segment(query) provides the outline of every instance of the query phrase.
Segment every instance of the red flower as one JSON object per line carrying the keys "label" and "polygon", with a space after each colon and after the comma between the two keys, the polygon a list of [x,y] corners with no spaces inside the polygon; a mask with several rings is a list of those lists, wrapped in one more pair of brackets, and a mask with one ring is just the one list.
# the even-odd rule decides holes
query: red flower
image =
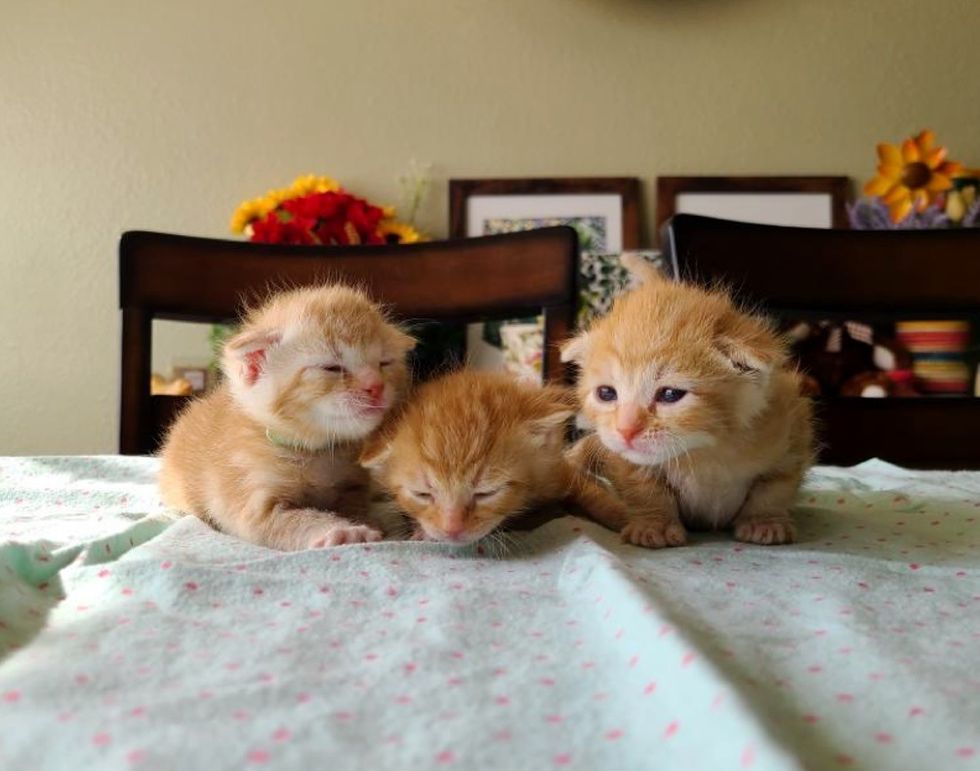
{"label": "red flower", "polygon": [[253,222],[251,240],[257,242],[291,244],[382,244],[388,242],[379,230],[385,212],[381,208],[342,190],[331,192],[313,193],[286,200],[275,210],[262,219]]}
{"label": "red flower", "polygon": [[255,242],[285,244],[311,245],[317,243],[310,231],[308,221],[296,220],[285,221],[281,220],[276,212],[270,212],[264,219],[255,221],[252,226],[253,230],[251,240]]}
{"label": "red flower", "polygon": [[325,193],[315,193],[285,201],[281,204],[281,208],[297,217],[313,220],[334,217],[342,207],[344,200],[350,196],[344,193],[329,192]]}

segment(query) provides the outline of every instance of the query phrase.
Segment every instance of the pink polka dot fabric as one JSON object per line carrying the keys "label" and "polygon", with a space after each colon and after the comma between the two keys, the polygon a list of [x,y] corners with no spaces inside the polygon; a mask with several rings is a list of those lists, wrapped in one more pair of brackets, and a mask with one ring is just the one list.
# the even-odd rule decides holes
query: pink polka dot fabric
{"label": "pink polka dot fabric", "polygon": [[[425,543],[387,542],[285,554],[239,543],[187,517],[146,541],[103,530],[97,542],[119,545],[119,556],[63,569],[64,598],[48,614],[44,630],[0,659],[0,768],[85,768],[660,769],[980,769],[980,474],[912,473],[873,461],[853,469],[817,469],[798,503],[799,544],[768,548],[737,544],[721,534],[694,535],[689,547],[657,552],[627,546],[598,526],[568,516],[517,537],[511,553],[497,556]],[[52,496],[57,485],[22,479],[16,464],[0,462],[0,534],[23,527],[18,502],[34,485]],[[132,459],[99,459],[98,470],[131,487],[129,502],[107,505],[111,513],[153,495]],[[68,520],[93,513],[82,481],[59,494]],[[86,479],[65,459],[57,478]],[[58,541],[55,518],[34,533]]]}

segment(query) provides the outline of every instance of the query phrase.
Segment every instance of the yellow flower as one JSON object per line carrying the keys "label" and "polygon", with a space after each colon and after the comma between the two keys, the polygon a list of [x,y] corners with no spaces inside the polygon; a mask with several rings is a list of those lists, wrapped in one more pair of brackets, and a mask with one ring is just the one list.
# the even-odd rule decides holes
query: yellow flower
{"label": "yellow flower", "polygon": [[262,198],[257,198],[246,201],[239,205],[231,219],[230,228],[233,233],[242,233],[251,222],[264,217],[277,206],[278,202],[267,196]]}
{"label": "yellow flower", "polygon": [[268,212],[278,207],[280,203],[294,196],[289,189],[284,188],[282,189],[271,189],[260,199],[267,208]]}
{"label": "yellow flower", "polygon": [[319,193],[339,191],[341,188],[340,184],[335,180],[329,177],[318,177],[313,191]]}
{"label": "yellow flower", "polygon": [[951,178],[961,172],[961,164],[946,160],[946,148],[934,146],[935,138],[933,131],[924,130],[915,137],[905,140],[900,147],[886,143],[878,144],[877,149],[879,158],[878,175],[864,185],[864,191],[867,195],[881,198],[888,206],[891,218],[896,223],[908,216],[912,209],[921,212],[938,199],[942,193],[952,187]]}
{"label": "yellow flower", "polygon": [[973,185],[968,185],[958,189],[950,190],[947,194],[945,211],[948,218],[953,222],[959,224],[965,216],[968,209],[973,206],[977,198],[978,187]]}
{"label": "yellow flower", "polygon": [[408,224],[399,222],[392,220],[382,220],[379,226],[379,234],[387,240],[391,240],[389,237],[393,236],[397,238],[396,242],[402,244],[419,242],[426,239],[415,228]]}
{"label": "yellow flower", "polygon": [[327,177],[322,177],[312,174],[308,174],[297,177],[292,184],[288,191],[290,197],[298,197],[314,193],[332,192],[340,189],[339,183],[334,179]]}

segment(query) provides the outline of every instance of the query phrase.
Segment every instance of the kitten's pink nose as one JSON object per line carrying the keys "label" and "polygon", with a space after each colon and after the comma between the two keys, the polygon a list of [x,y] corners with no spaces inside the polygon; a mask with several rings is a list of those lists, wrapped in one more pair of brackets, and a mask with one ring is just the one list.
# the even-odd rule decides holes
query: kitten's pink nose
{"label": "kitten's pink nose", "polygon": [[442,529],[447,538],[451,540],[459,540],[465,530],[463,510],[460,508],[443,511]]}
{"label": "kitten's pink nose", "polygon": [[627,445],[631,445],[633,440],[642,430],[642,426],[638,424],[633,424],[626,426],[618,426],[617,431],[626,443]]}
{"label": "kitten's pink nose", "polygon": [[645,420],[645,416],[641,407],[631,401],[625,400],[619,405],[616,415],[616,430],[629,447],[634,438],[643,431]]}
{"label": "kitten's pink nose", "polygon": [[379,380],[376,380],[365,383],[362,387],[363,392],[367,395],[370,400],[375,403],[380,402],[384,389],[384,383]]}

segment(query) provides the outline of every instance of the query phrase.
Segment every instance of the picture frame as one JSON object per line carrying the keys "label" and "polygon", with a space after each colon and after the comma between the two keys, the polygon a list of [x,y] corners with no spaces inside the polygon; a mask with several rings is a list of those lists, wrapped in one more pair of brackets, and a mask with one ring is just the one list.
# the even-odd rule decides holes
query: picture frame
{"label": "picture frame", "polygon": [[850,193],[850,179],[845,176],[663,176],[657,178],[656,233],[675,213],[689,213],[763,224],[826,228],[848,228],[846,206]]}
{"label": "picture frame", "polygon": [[[600,261],[626,251],[636,251],[641,243],[639,179],[630,177],[596,177],[592,178],[532,178],[450,179],[450,238],[463,238],[566,224],[577,230],[583,267],[592,266],[597,272]],[[467,332],[467,363],[478,369],[506,369],[520,378],[539,381],[542,356],[542,331],[540,319],[517,319],[469,325]],[[585,282],[597,297],[599,280]]]}
{"label": "picture frame", "polygon": [[450,216],[450,238],[463,238],[539,226],[569,224],[579,231],[582,251],[612,252],[639,248],[641,240],[640,215],[640,183],[637,177],[584,177],[579,178],[521,178],[453,179],[449,180]]}

